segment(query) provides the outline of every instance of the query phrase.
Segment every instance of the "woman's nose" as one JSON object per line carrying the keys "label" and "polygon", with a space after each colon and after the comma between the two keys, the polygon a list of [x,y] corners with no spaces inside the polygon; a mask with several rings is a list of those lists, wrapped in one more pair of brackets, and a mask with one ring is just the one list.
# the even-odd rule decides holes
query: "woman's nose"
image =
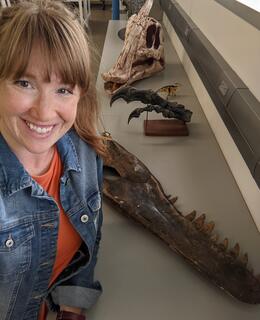
{"label": "woman's nose", "polygon": [[53,98],[48,94],[44,93],[40,93],[35,100],[32,109],[33,115],[40,121],[46,122],[52,119],[55,113],[55,110]]}

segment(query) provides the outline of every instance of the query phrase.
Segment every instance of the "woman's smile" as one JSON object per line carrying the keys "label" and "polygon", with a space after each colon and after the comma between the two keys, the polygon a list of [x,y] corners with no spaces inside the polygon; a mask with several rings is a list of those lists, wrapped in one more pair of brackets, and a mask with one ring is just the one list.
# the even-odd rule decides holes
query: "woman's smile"
{"label": "woman's smile", "polygon": [[49,126],[47,125],[44,126],[40,125],[40,126],[31,122],[27,121],[25,121],[26,125],[31,129],[29,130],[36,132],[41,135],[48,133],[50,133],[54,127],[54,125]]}

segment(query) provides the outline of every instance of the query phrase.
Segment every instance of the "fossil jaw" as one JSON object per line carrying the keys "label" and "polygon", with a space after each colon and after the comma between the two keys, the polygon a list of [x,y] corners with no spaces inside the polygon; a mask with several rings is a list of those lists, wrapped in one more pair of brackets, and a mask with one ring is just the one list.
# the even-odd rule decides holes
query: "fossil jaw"
{"label": "fossil jaw", "polygon": [[170,200],[164,192],[159,182],[151,173],[142,162],[116,142],[108,137],[107,144],[109,157],[104,166],[115,169],[118,175],[116,179],[104,178],[104,196],[118,209],[129,217],[140,223],[160,238],[174,251],[179,254],[191,265],[217,286],[234,297],[244,302],[252,304],[260,304],[260,280],[247,266],[248,258],[247,254],[240,255],[240,249],[239,244],[235,244],[234,248],[228,249],[228,238],[219,243],[217,237],[213,232],[215,226],[213,221],[207,223],[205,213],[197,217],[195,210],[184,217],[175,207],[176,198]]}

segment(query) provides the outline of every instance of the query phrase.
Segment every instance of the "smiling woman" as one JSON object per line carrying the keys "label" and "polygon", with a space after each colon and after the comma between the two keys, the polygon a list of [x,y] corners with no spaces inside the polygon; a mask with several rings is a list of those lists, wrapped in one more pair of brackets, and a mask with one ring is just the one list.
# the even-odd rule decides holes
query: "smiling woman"
{"label": "smiling woman", "polygon": [[64,84],[60,78],[55,74],[59,73],[53,70],[50,79],[45,79],[44,71],[46,71],[45,60],[40,47],[38,44],[34,45],[30,54],[30,58],[24,74],[17,80],[3,80],[0,85],[0,94],[1,98],[0,109],[0,126],[1,132],[11,148],[23,165],[29,174],[34,175],[44,174],[50,165],[53,155],[54,145],[72,126],[76,118],[77,107],[81,94],[81,90],[78,85],[72,85]]}
{"label": "smiling woman", "polygon": [[[101,196],[102,174],[102,162],[101,157],[106,150],[97,129],[99,114],[90,68],[90,57],[88,40],[81,25],[72,12],[59,2],[45,0],[20,2],[13,6],[2,9],[0,19],[0,207],[0,296],[5,298],[0,301],[0,318],[16,320],[45,320],[48,308],[58,312],[57,319],[85,319],[83,313],[95,303],[101,292],[101,285],[93,279],[100,237],[100,230],[102,222]],[[10,260],[14,271],[10,272]]]}

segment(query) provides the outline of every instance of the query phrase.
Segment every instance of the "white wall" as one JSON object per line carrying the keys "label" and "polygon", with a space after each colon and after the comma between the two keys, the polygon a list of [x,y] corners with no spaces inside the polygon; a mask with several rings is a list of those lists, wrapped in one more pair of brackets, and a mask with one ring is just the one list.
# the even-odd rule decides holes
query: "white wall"
{"label": "white wall", "polygon": [[[195,23],[245,83],[260,102],[260,31],[255,28],[213,0],[179,0],[178,2]],[[169,34],[175,48],[181,60],[206,116],[234,176],[255,222],[260,232],[260,191],[233,140],[225,126],[204,86],[177,36],[166,15],[164,13],[163,22]]]}
{"label": "white wall", "polygon": [[260,31],[224,7],[220,4],[213,0],[179,0],[178,2],[188,14],[195,23],[224,58],[245,83],[260,102]]}

